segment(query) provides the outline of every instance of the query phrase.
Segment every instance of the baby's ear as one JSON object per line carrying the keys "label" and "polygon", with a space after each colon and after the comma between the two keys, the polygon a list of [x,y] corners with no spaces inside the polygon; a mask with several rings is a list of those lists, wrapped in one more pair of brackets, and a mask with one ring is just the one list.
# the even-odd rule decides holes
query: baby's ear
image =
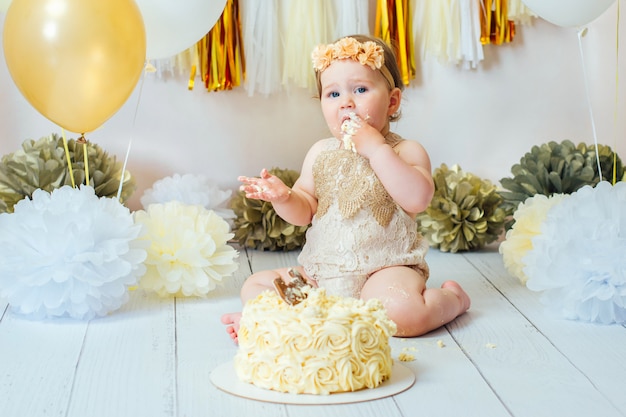
{"label": "baby's ear", "polygon": [[402,91],[398,88],[395,88],[390,91],[390,98],[388,112],[388,116],[390,116],[394,114],[399,110],[401,102]]}

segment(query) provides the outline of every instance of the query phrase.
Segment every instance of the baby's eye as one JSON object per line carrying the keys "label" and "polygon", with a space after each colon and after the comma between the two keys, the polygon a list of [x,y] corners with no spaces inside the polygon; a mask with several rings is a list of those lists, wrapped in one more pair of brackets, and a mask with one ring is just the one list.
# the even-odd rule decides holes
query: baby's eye
{"label": "baby's eye", "polygon": [[367,90],[367,88],[365,87],[357,87],[355,90],[356,93],[365,93]]}
{"label": "baby's eye", "polygon": [[332,98],[336,98],[339,97],[339,93],[335,91],[328,93],[328,97]]}

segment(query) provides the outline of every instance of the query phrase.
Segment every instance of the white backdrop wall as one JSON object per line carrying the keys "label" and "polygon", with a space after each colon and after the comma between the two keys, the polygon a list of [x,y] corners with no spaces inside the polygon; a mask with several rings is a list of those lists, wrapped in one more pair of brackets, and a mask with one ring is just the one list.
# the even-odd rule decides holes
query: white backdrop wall
{"label": "white backdrop wall", "polygon": [[[519,26],[513,44],[484,47],[485,59],[475,71],[444,64],[432,59],[418,62],[418,78],[405,90],[401,120],[391,127],[405,137],[422,142],[431,155],[433,169],[444,163],[448,165],[459,164],[463,169],[498,184],[502,177],[510,176],[510,168],[533,146],[553,140],[593,143],[593,132],[589,108],[593,111],[598,141],[614,148],[622,158],[626,158],[625,122],[622,116],[626,99],[626,73],[625,52],[616,50],[617,8],[617,3],[588,27],[588,33],[582,40],[584,60],[582,65],[576,29],[559,27],[536,18],[531,26]],[[146,74],[124,106],[100,128],[86,137],[120,159],[124,158],[128,144],[132,142],[128,168],[137,180],[138,190],[129,202],[131,209],[141,208],[139,197],[158,179],[176,173],[204,174],[223,188],[237,188],[237,175],[257,175],[262,167],[299,168],[308,147],[317,140],[329,135],[316,100],[310,91],[295,88],[267,97],[259,96],[249,97],[242,87],[223,92],[207,92],[201,85],[189,92],[186,78],[159,79],[153,74]],[[38,139],[51,133],[61,133],[61,129],[36,112],[21,95],[12,81],[2,54],[0,58],[0,155],[15,152],[25,139]],[[619,30],[620,44],[626,44],[625,30]],[[589,87],[591,106],[587,102],[585,79]],[[58,97],[59,106],[72,97]]]}

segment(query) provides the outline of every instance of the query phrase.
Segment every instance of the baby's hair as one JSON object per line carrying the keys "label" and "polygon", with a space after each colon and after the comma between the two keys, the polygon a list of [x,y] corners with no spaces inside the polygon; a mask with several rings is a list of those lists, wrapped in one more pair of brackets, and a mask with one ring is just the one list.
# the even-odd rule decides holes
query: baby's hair
{"label": "baby's hair", "polygon": [[[384,52],[384,61],[383,66],[378,71],[385,69],[390,73],[394,82],[394,86],[390,86],[390,90],[394,88],[398,88],[402,91],[405,86],[402,80],[402,76],[396,58],[395,54],[391,47],[381,39],[367,35],[359,34],[340,37],[335,42],[346,37],[352,38],[362,43],[371,41],[381,46]],[[317,98],[321,98],[321,92],[322,88],[321,83],[321,73],[324,71],[315,71],[316,85],[318,94]],[[390,121],[397,121],[400,117],[400,111],[399,111],[390,117]]]}

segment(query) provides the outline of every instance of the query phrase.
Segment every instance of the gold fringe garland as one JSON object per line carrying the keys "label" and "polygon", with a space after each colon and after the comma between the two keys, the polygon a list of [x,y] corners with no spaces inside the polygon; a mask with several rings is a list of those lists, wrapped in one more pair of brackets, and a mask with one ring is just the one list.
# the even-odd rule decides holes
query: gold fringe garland
{"label": "gold fringe garland", "polygon": [[500,45],[506,42],[507,43],[512,41],[515,35],[515,22],[508,20],[508,0],[482,0],[483,9],[481,15],[481,35],[480,40],[483,45],[490,44]]}
{"label": "gold fringe garland", "polygon": [[239,7],[238,0],[227,0],[223,13],[209,33],[197,43],[202,78],[208,91],[219,91],[230,90],[234,87],[241,85],[245,77],[245,60],[243,52],[243,40],[241,31]]}
{"label": "gold fringe garland", "polygon": [[416,73],[413,40],[413,33],[411,25],[412,17],[410,10],[410,0],[378,0],[376,8],[376,22],[374,36],[379,37],[391,46],[395,50],[399,67],[402,75],[402,80],[405,85],[409,85],[410,81],[415,78]]}

